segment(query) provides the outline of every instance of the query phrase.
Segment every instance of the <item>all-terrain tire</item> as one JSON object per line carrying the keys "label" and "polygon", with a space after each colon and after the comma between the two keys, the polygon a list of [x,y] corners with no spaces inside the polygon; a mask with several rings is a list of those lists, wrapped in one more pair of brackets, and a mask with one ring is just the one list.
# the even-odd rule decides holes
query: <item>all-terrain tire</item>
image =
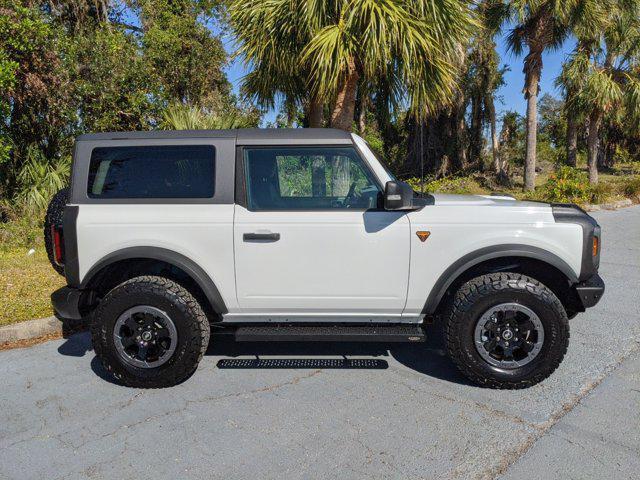
{"label": "all-terrain tire", "polygon": [[64,209],[68,201],[69,189],[67,188],[63,188],[53,195],[50,201],[46,212],[44,224],[44,239],[47,255],[51,265],[56,272],[64,276],[64,267],[56,264],[54,260],[53,245],[53,240],[51,232],[51,225],[61,225],[63,221]]}
{"label": "all-terrain tire", "polygon": [[[126,386],[142,388],[160,388],[172,386],[180,383],[191,376],[196,369],[207,348],[210,334],[209,322],[199,303],[185,288],[171,280],[157,276],[140,276],[127,281],[112,289],[100,302],[93,318],[91,329],[94,351],[104,367],[114,378],[116,382]],[[145,305],[154,307],[166,313],[175,325],[177,332],[177,346],[170,358],[163,364],[155,368],[143,368],[134,366],[126,362],[115,347],[114,330],[118,317],[127,310],[140,305]]]}
{"label": "all-terrain tire", "polygon": [[[523,274],[504,272],[484,275],[470,280],[461,286],[447,309],[444,328],[445,338],[448,353],[463,375],[475,383],[486,387],[502,389],[514,389],[527,388],[540,382],[552,374],[560,364],[568,348],[569,330],[567,315],[563,306],[554,293],[540,282]],[[481,316],[492,307],[504,303],[517,303],[533,311],[539,318],[544,329],[544,341],[541,349],[537,356],[524,366],[512,369],[499,368],[484,360],[475,346],[474,335],[476,324]]]}

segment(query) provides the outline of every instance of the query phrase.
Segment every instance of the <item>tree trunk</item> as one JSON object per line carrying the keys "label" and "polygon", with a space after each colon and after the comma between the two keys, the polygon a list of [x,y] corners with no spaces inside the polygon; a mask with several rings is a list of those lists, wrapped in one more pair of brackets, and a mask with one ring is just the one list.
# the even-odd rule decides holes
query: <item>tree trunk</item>
{"label": "tree trunk", "polygon": [[594,185],[598,183],[598,170],[597,166],[598,156],[598,148],[599,140],[598,142],[599,129],[602,119],[602,114],[598,111],[594,111],[589,118],[589,122],[587,144],[587,155],[589,174],[589,180],[590,184]]}
{"label": "tree trunk", "polygon": [[461,92],[457,97],[456,103],[454,106],[455,111],[453,140],[455,144],[455,149],[452,153],[453,159],[452,157],[451,167],[455,173],[464,169],[467,163],[467,157],[466,138],[467,128],[465,118],[465,114],[467,106],[464,96]]}
{"label": "tree trunk", "polygon": [[331,115],[331,127],[341,129],[350,132],[352,130],[354,119],[357,86],[359,75],[353,58],[348,61],[347,71],[339,89],[336,100],[334,109]]}
{"label": "tree trunk", "polygon": [[480,170],[482,170],[482,160],[481,156],[483,139],[482,138],[482,97],[476,94],[471,98],[471,126],[470,139],[469,158],[470,162],[474,163],[480,166]]}
{"label": "tree trunk", "polygon": [[539,82],[542,64],[541,52],[531,50],[525,59],[524,65],[525,81],[524,95],[527,102],[526,127],[526,150],[524,174],[524,191],[533,191],[535,188],[537,136],[537,98],[539,87]]}
{"label": "tree trunk", "polygon": [[313,96],[309,104],[309,128],[322,128],[323,112],[324,105],[321,99],[320,100],[317,96]]}
{"label": "tree trunk", "polygon": [[327,183],[326,178],[326,164],[324,156],[312,156],[312,197],[326,197],[326,187]]}
{"label": "tree trunk", "polygon": [[567,134],[566,143],[567,143],[566,147],[567,163],[569,166],[576,167],[577,161],[577,148],[578,132],[577,123],[574,115],[570,113],[567,117],[567,127],[566,136]]}
{"label": "tree trunk", "polygon": [[350,176],[350,163],[349,159],[341,156],[335,156],[332,161],[332,197],[342,197],[346,196],[349,190],[351,181]]}
{"label": "tree trunk", "polygon": [[366,114],[365,103],[366,103],[363,99],[361,106],[361,107],[358,118],[358,127],[359,133],[360,135],[364,135],[366,126]]}
{"label": "tree trunk", "polygon": [[496,174],[500,174],[502,170],[502,167],[500,159],[498,138],[496,124],[496,118],[495,107],[492,95],[489,94],[485,96],[484,104],[486,112],[489,119],[491,135],[492,155],[494,170]]}

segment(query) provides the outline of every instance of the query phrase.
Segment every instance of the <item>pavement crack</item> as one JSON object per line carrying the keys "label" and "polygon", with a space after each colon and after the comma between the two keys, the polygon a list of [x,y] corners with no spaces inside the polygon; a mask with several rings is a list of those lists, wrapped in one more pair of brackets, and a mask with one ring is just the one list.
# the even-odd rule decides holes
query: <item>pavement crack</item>
{"label": "pavement crack", "polygon": [[468,407],[475,408],[488,414],[489,415],[499,419],[507,420],[517,424],[525,426],[538,431],[541,428],[539,424],[530,422],[517,415],[510,414],[501,410],[496,409],[489,405],[478,401],[470,401],[462,399],[458,397],[453,397],[440,393],[435,392],[431,390],[426,391],[417,389],[403,382],[398,382],[398,384],[406,388],[415,394],[420,395],[428,395],[432,397],[446,401],[452,404],[457,403]]}
{"label": "pavement crack", "polygon": [[187,400],[187,404],[192,404],[238,397],[263,393],[272,392],[288,386],[297,385],[300,381],[311,378],[321,373],[323,371],[319,369],[311,372],[305,375],[297,376],[290,380],[285,382],[269,385],[255,389],[216,396],[208,396],[203,398],[192,400]]}
{"label": "pavement crack", "polygon": [[497,466],[488,469],[480,473],[476,478],[489,479],[494,479],[503,474],[526,453],[536,442],[550,431],[561,419],[575,408],[627,359],[640,350],[640,344],[635,343],[633,348],[620,358],[602,373],[582,387],[578,393],[574,395],[557,410],[544,422],[537,424],[535,433],[527,437],[527,439],[515,448],[502,455],[502,459]]}

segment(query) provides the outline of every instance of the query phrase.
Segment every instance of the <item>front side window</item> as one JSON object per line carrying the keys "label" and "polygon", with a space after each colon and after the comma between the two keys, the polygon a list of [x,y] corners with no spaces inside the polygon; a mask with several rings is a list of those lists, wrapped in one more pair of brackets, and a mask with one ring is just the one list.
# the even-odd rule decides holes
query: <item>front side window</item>
{"label": "front side window", "polygon": [[249,210],[272,210],[343,209],[351,208],[366,209],[377,207],[380,190],[371,172],[361,159],[353,147],[258,147],[244,149],[244,162],[247,181],[247,198]]}
{"label": "front side window", "polygon": [[93,149],[90,162],[88,185],[88,194],[89,198],[112,199],[131,199],[152,198],[165,199],[186,198],[197,199],[214,197],[215,165],[215,148],[210,145],[174,145],[172,146],[148,146],[102,147]]}

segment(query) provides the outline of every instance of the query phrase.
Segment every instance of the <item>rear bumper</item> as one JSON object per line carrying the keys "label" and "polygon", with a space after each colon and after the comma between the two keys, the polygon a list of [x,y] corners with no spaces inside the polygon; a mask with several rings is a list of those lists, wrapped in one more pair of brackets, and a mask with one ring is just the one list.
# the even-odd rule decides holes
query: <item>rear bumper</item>
{"label": "rear bumper", "polygon": [[67,319],[79,320],[83,318],[80,312],[80,307],[84,291],[69,287],[63,287],[51,293],[51,300],[54,311],[60,318]]}
{"label": "rear bumper", "polygon": [[595,306],[601,298],[605,289],[605,284],[601,277],[597,273],[586,280],[575,285],[574,288],[577,294],[579,300],[585,309]]}

